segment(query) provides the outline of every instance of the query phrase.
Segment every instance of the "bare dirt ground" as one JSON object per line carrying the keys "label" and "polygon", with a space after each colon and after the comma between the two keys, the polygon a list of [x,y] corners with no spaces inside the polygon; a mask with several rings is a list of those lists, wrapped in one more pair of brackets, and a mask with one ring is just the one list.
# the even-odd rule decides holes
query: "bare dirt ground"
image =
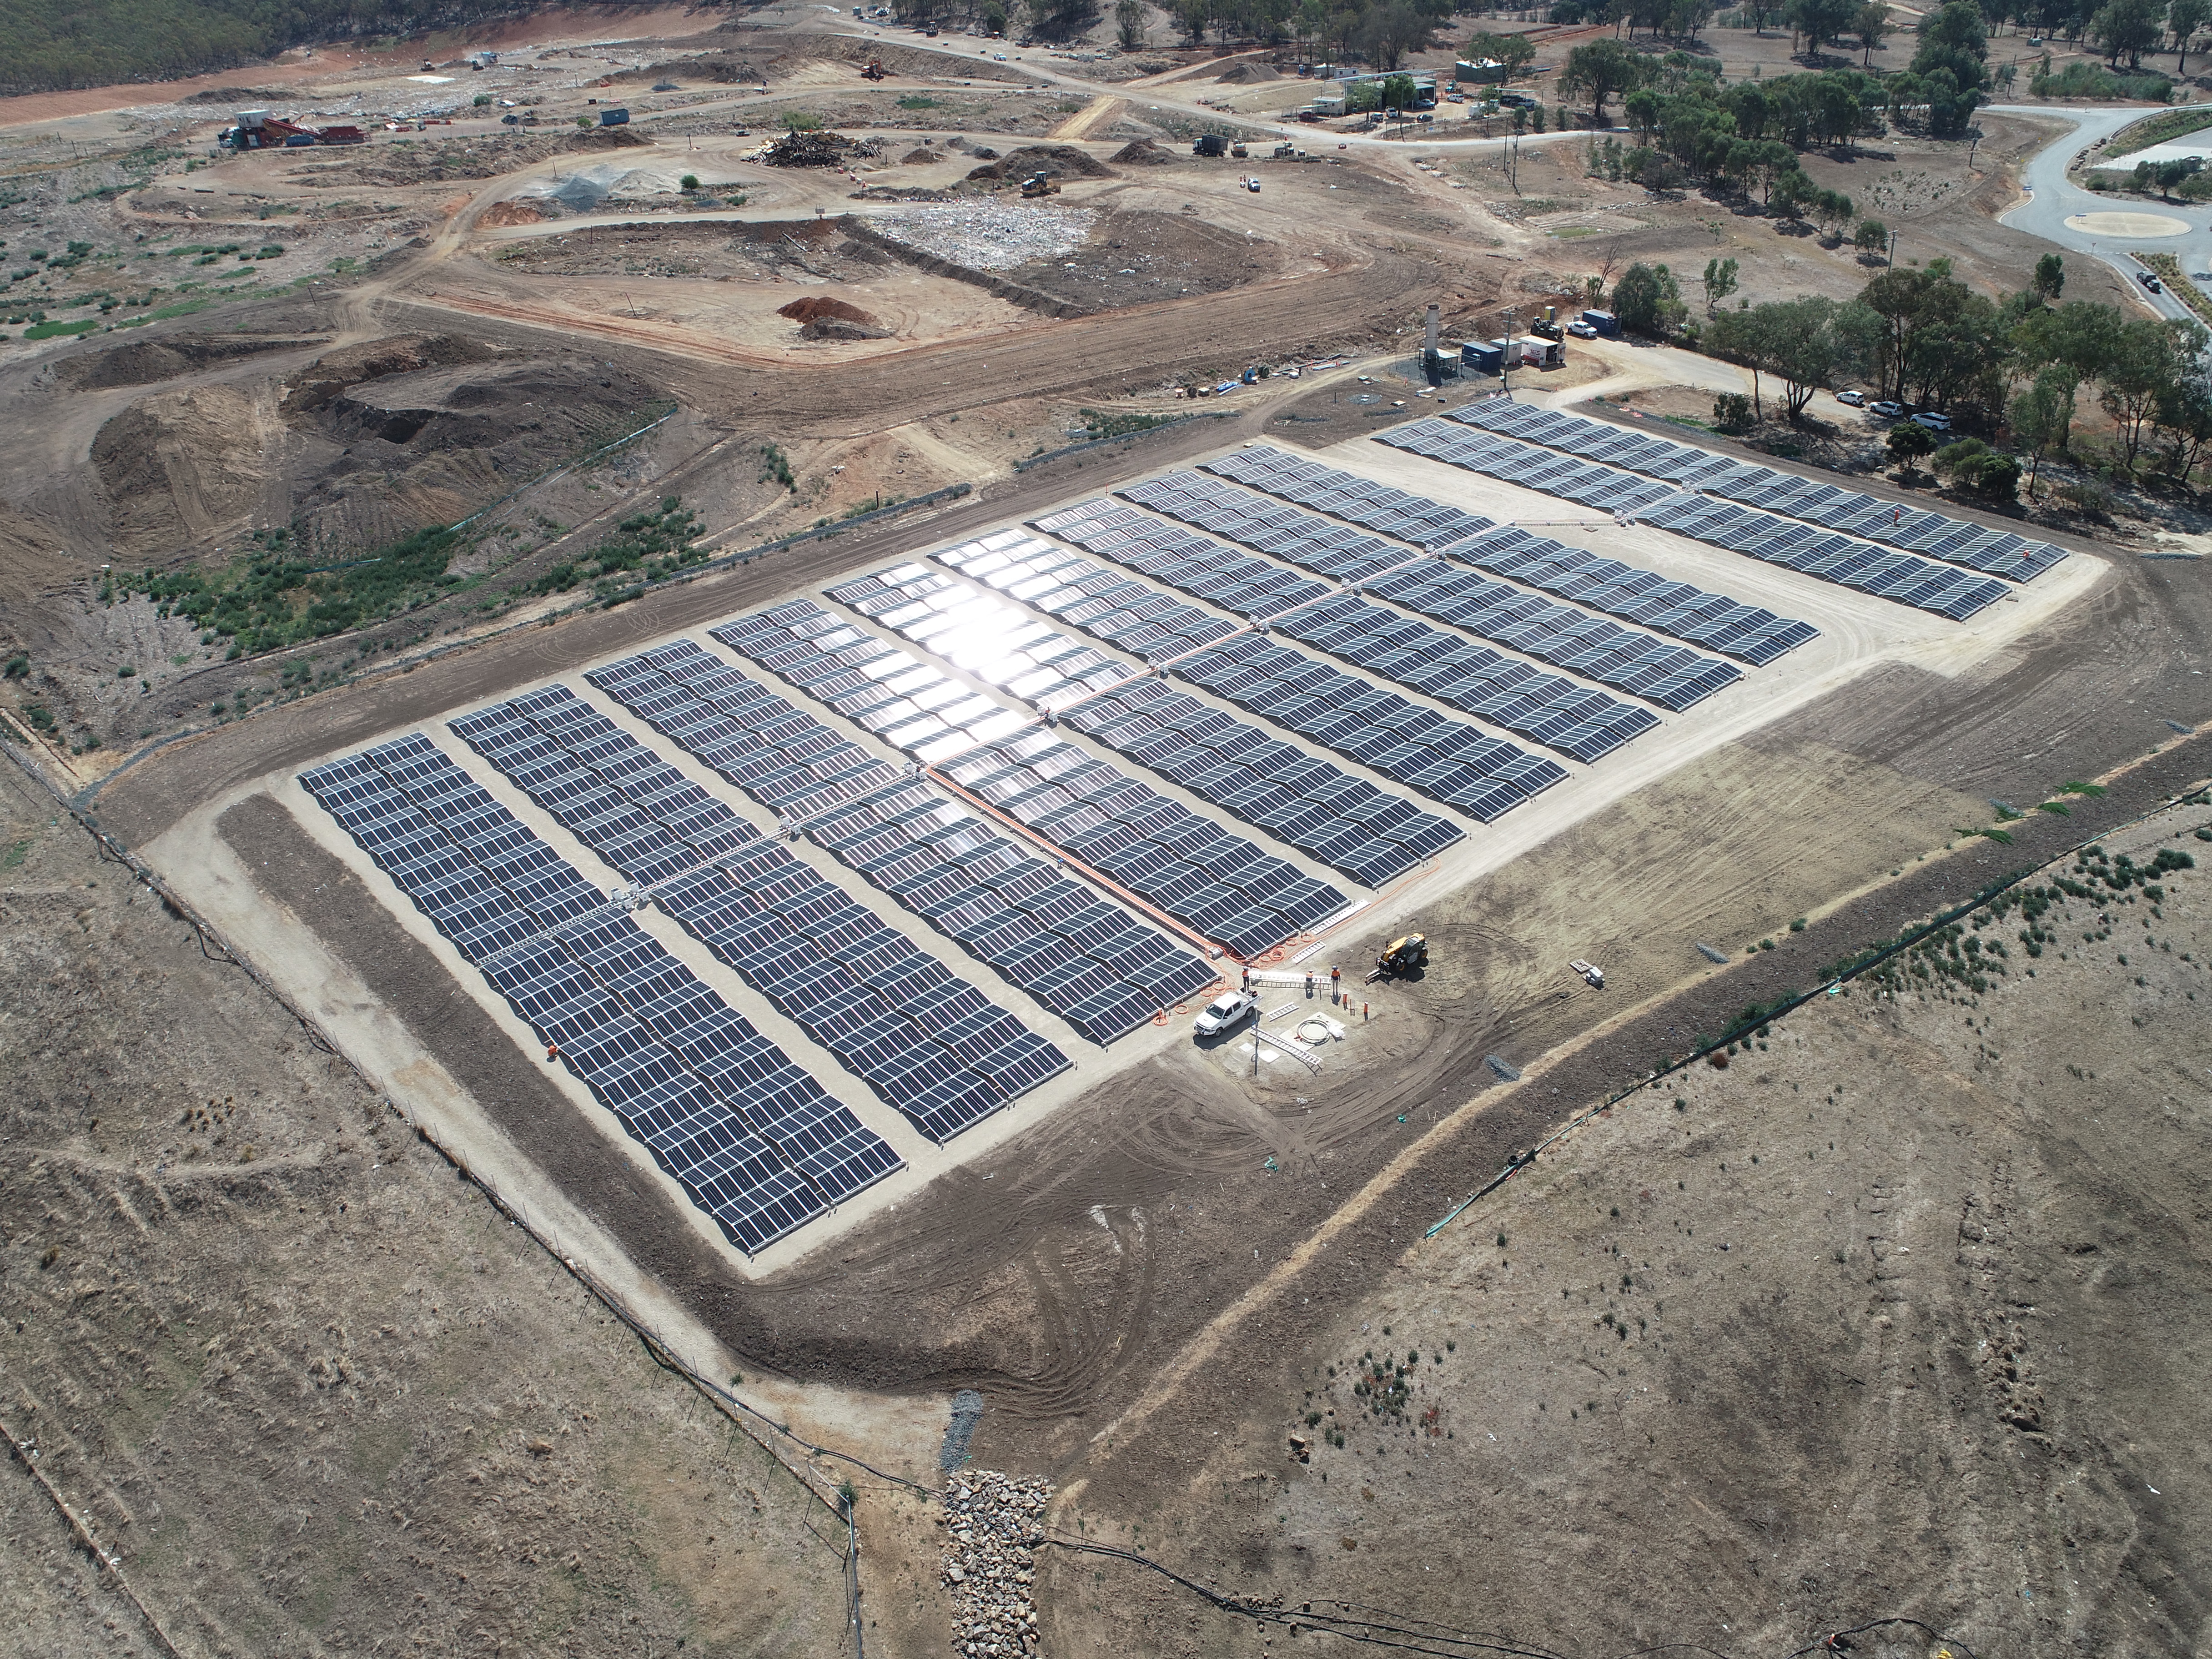
{"label": "bare dirt ground", "polygon": [[[830,1505],[682,1380],[659,1367],[623,1327],[238,968],[221,960],[9,766],[1,776],[5,1072],[15,1080],[0,1139],[0,1265],[11,1317],[0,1328],[0,1414],[28,1462],[91,1527],[177,1651],[370,1650],[398,1625],[427,1641],[554,1652],[657,1649],[816,1655],[836,1650],[844,1622],[843,1528]],[[23,1461],[11,1461],[0,1499],[11,1516],[6,1564],[25,1652],[149,1651],[144,1618],[62,1540]]]}
{"label": "bare dirt ground", "polygon": [[[2190,1536],[2209,1494],[2191,1447],[2203,1434],[2199,1340],[2166,1313],[2205,1293],[2208,1265],[2186,1220],[2203,1206],[2197,1146],[2212,1097],[2205,1020],[2212,909],[2202,860],[2150,895],[2065,901],[2038,924],[2055,935],[2033,963],[2013,939],[2010,969],[1981,995],[1938,976],[1891,996],[1864,982],[1779,1021],[1722,1072],[1703,1066],[1628,1096],[1430,1240],[1423,1210],[1389,1204],[1285,1266],[1255,1302],[1099,1443],[1054,1516],[1062,1535],[1139,1549],[1235,1592],[1334,1613],[1347,1603],[1568,1651],[1612,1651],[1678,1640],[1729,1653],[1781,1651],[1863,1620],[1902,1613],[1931,1629],[1885,1632],[1881,1651],[2181,1653],[2202,1644],[2209,1592]],[[1264,1651],[1261,1632],[1121,1562],[1048,1551],[1044,1595],[1055,1651],[1225,1654]],[[2206,852],[2202,804],[2108,839],[2109,853]],[[2011,939],[2020,914],[1973,937]]]}

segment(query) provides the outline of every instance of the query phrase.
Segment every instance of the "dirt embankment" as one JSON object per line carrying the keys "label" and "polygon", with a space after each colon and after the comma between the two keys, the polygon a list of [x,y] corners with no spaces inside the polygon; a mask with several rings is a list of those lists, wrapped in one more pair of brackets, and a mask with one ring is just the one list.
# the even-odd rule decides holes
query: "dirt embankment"
{"label": "dirt embankment", "polygon": [[[653,1361],[572,1280],[239,969],[204,953],[193,930],[98,857],[89,839],[0,762],[0,1284],[10,1316],[0,1324],[1,1416],[72,1511],[84,1517],[182,1652],[362,1650],[397,1625],[429,1645],[808,1656],[834,1651],[844,1623],[841,1526],[781,1465]],[[68,1552],[50,1502],[12,1457],[0,1475],[11,1626],[40,1654],[155,1650],[137,1610]]]}
{"label": "dirt embankment", "polygon": [[[2212,1297],[2212,1261],[2188,1221],[2204,1207],[2199,1148],[2212,1118],[2212,856],[2147,890],[2052,899],[2031,958],[2020,913],[1965,935],[1984,956],[2010,951],[1984,993],[1925,968],[1892,998],[1867,981],[1777,1022],[1721,1071],[1705,1066],[1632,1095],[1430,1240],[1422,1209],[1329,1241],[1100,1449],[1054,1518],[1062,1531],[1138,1548],[1224,1590],[1497,1631],[1565,1652],[1613,1652],[1685,1641],[1734,1652],[1788,1651],[1863,1621],[1903,1614],[1929,1628],[1881,1632],[1882,1652],[2190,1652],[2212,1612],[2212,1579],[2194,1542],[2212,1508],[2212,1484],[2186,1449],[2212,1430],[2201,1373],[2212,1342],[2181,1310]],[[1074,1656],[1115,1654],[1172,1621],[1193,1655],[1251,1652],[1248,1632],[1155,1577],[1100,1559],[1047,1555],[1045,1641]],[[2146,865],[2159,848],[2212,855],[2203,805],[2106,842]]]}

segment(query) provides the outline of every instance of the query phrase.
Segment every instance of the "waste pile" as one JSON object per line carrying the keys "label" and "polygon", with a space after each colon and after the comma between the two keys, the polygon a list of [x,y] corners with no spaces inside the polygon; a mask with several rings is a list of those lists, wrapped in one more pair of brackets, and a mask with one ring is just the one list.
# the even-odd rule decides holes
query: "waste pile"
{"label": "waste pile", "polygon": [[848,157],[877,155],[879,147],[869,141],[854,140],[833,131],[793,131],[768,145],[759,159],[766,165],[779,167],[835,167],[842,165]]}

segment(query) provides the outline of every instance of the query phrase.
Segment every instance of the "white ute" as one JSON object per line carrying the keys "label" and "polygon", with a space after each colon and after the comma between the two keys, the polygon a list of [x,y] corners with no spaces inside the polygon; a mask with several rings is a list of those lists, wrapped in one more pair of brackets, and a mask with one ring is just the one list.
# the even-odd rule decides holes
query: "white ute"
{"label": "white ute", "polygon": [[1200,1036],[1211,1036],[1229,1030],[1256,1009],[1258,998],[1249,991],[1226,992],[1207,1005],[1194,1019],[1193,1030]]}

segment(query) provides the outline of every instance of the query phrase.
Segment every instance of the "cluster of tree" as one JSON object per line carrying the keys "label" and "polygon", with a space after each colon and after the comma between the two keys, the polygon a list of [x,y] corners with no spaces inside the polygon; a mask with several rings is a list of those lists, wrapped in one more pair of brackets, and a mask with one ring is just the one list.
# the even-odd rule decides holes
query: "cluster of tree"
{"label": "cluster of tree", "polygon": [[190,76],[266,58],[295,46],[366,35],[405,34],[541,9],[530,0],[9,0],[0,7],[0,94]]}
{"label": "cluster of tree", "polygon": [[[2212,335],[2195,321],[2131,319],[2110,304],[2063,301],[2063,264],[2055,253],[2041,258],[2027,289],[1997,300],[1975,292],[1956,278],[1948,260],[1882,271],[1849,302],[1814,296],[1719,311],[1700,331],[1699,349],[1753,371],[1750,419],[1763,418],[1769,380],[1779,384],[1781,412],[1795,420],[1818,389],[1854,380],[1875,387],[1882,397],[1920,408],[1974,410],[1993,425],[2002,421],[2030,464],[2030,484],[2045,458],[2069,450],[2080,396],[2090,388],[2113,423],[2119,466],[2132,474],[2150,449],[2174,477],[2186,478],[2212,444]],[[1614,288],[1614,310],[1626,325],[1659,334],[1680,327],[1687,313],[1674,276],[1663,265],[1633,264]],[[1967,489],[2008,496],[2019,475],[1978,444],[1940,463]],[[1705,273],[1709,307],[1734,289],[1734,272],[1717,260]],[[1742,429],[1745,412],[1731,403],[1716,418]],[[1899,441],[1908,451],[1922,441],[1907,435]]]}
{"label": "cluster of tree", "polygon": [[[1163,0],[1183,34],[1194,46],[1202,43],[1210,29],[1220,43],[1294,44],[1302,55],[1375,64],[1394,70],[1407,53],[1425,49],[1454,15],[1453,0]],[[1142,9],[1136,0],[1119,0],[1116,11],[1117,30],[1125,46],[1141,40]],[[1096,0],[1027,0],[1029,4],[1094,5]]]}
{"label": "cluster of tree", "polygon": [[[1972,0],[1952,0],[1922,17],[1915,55],[1907,69],[1885,76],[1851,68],[1724,85],[1716,64],[1679,51],[1656,56],[1640,52],[1620,38],[1602,39],[1570,51],[1559,82],[1562,96],[1589,100],[1594,123],[1602,123],[1607,100],[1620,94],[1647,142],[1662,132],[1676,162],[1697,177],[1718,176],[1733,144],[1772,137],[1801,146],[1814,142],[1833,144],[1886,131],[1885,123],[1923,124],[1935,137],[1956,136],[1986,95],[1988,37],[1982,8]],[[1814,49],[1853,28],[1869,58],[1888,27],[1887,7],[1844,0],[1792,0],[1790,15]]]}

